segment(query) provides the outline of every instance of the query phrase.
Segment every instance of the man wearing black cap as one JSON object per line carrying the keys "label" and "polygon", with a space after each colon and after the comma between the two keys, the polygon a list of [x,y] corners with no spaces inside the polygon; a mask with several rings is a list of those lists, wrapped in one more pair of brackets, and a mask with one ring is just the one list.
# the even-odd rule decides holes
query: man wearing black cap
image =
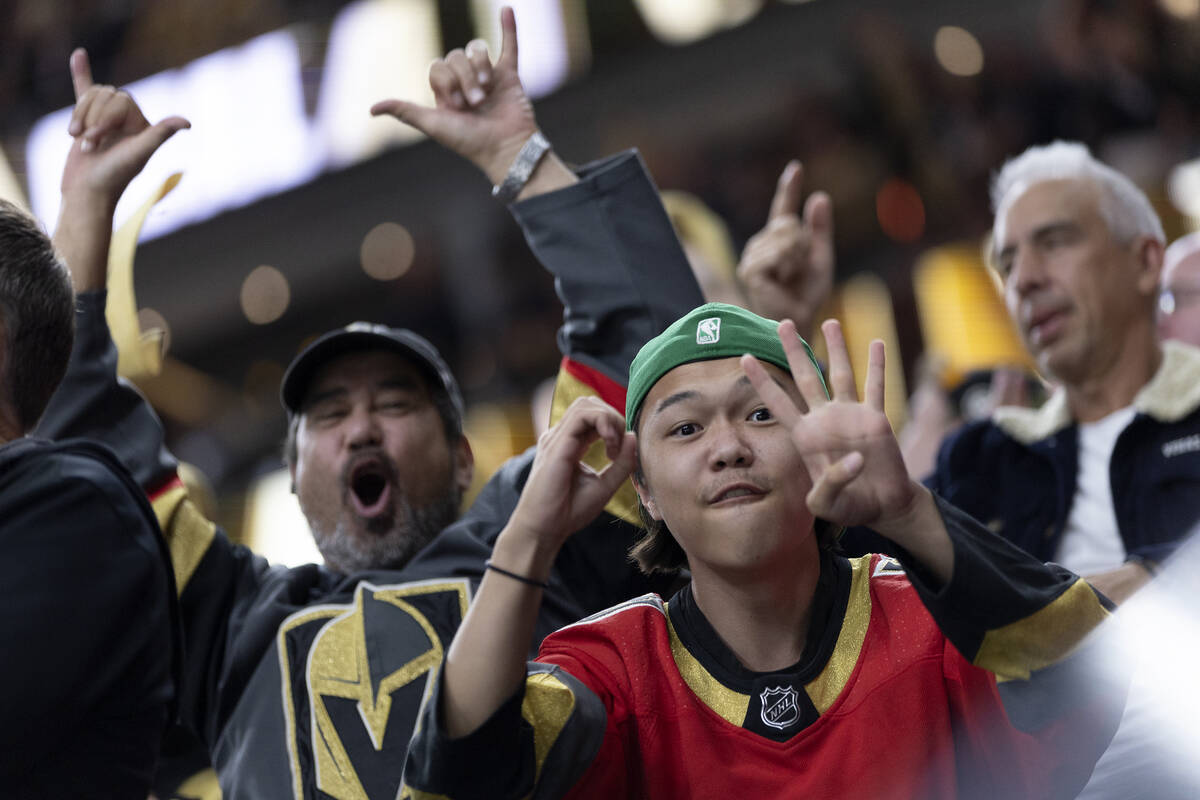
{"label": "man wearing black cap", "polygon": [[[631,365],[625,417],[602,403],[580,401],[544,439],[515,512],[496,542],[493,559],[504,568],[483,578],[477,601],[458,630],[409,753],[405,787],[419,796],[459,800],[521,798],[1070,798],[1083,786],[1121,716],[1121,684],[1093,670],[1107,653],[1083,638],[1109,615],[1097,594],[1079,576],[1026,555],[910,479],[884,411],[883,345],[873,342],[861,404],[840,327],[831,320],[822,327],[829,350],[829,394],[814,357],[789,320],[778,325],[737,307],[714,303],[694,309],[644,346]],[[527,666],[524,651],[556,552],[631,471],[651,529],[635,553],[646,571],[688,567],[692,579],[666,603],[655,594],[636,598],[553,633]],[[904,568],[878,554],[849,560],[833,553],[831,529],[816,518],[838,525],[871,525],[898,546]],[[578,457],[596,441],[603,441],[613,464],[600,475],[579,468]]]}
{"label": "man wearing black cap", "polygon": [[281,398],[290,418],[285,454],[301,506],[326,565],[344,575],[368,569],[401,568],[458,516],[463,491],[471,484],[473,461],[470,446],[462,431],[463,399],[454,377],[433,345],[412,331],[359,322],[321,336],[292,362],[282,381]]}
{"label": "man wearing black cap", "polygon": [[[289,368],[281,393],[290,418],[289,457],[296,493],[327,563],[290,569],[275,567],[230,542],[192,504],[178,481],[157,420],[137,394],[114,379],[116,355],[103,323],[104,259],[70,263],[80,297],[79,335],[67,377],[42,430],[49,433],[87,432],[111,443],[149,492],[172,551],[187,639],[187,679],[181,716],[210,752],[226,799],[288,797],[396,798],[409,739],[434,671],[472,599],[497,534],[510,514],[533,459],[531,452],[504,465],[463,518],[449,527],[472,471],[471,451],[461,431],[462,398],[437,352],[414,333],[359,323],[329,334],[304,351]],[[450,54],[431,69],[437,110],[390,101],[375,108],[410,121],[484,170],[517,217],[538,257],[553,271],[567,311],[559,341],[566,357],[555,402],[586,393],[623,404],[626,368],[638,345],[701,298],[685,258],[673,237],[654,188],[635,156],[622,155],[572,173],[547,149],[517,77],[515,29],[511,11],[505,10],[503,51],[493,67],[481,42]],[[663,582],[643,579],[626,562],[625,551],[636,534],[630,497],[618,495],[563,554],[552,576],[535,637]],[[107,174],[146,122],[127,95],[109,90],[102,121],[72,127],[99,173]],[[482,96],[444,78],[469,60],[472,76],[486,71]],[[116,170],[105,184],[112,205],[134,173]],[[72,205],[64,198],[65,213],[85,222],[101,216],[94,204]],[[95,234],[106,249],[111,216],[94,220]],[[81,99],[75,117],[87,117],[89,105]]]}

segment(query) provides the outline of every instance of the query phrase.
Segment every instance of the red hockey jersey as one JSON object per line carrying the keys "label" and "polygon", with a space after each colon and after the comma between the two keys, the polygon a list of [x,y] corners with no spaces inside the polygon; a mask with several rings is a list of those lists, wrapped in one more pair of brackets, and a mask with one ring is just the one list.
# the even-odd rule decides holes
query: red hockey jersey
{"label": "red hockey jersey", "polygon": [[546,639],[522,692],[466,739],[449,741],[437,732],[435,714],[427,712],[411,752],[406,779],[415,796],[478,797],[659,798],[1071,798],[1082,787],[1116,727],[1123,696],[1087,669],[1097,658],[1092,643],[1079,642],[1107,613],[1086,582],[1055,566],[1041,564],[1001,542],[968,518],[943,506],[956,551],[954,580],[935,593],[926,590],[918,567],[906,574],[895,562],[877,555],[851,560],[825,555],[805,654],[790,670],[757,674],[742,667],[707,623],[686,586],[667,605],[654,595],[644,596],[562,629]]}

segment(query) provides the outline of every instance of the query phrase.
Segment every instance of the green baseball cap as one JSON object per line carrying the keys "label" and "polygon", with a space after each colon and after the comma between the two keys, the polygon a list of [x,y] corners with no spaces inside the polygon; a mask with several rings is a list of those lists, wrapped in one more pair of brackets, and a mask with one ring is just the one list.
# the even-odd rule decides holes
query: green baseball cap
{"label": "green baseball cap", "polygon": [[[645,397],[656,382],[670,370],[687,363],[733,357],[748,353],[790,373],[790,368],[777,331],[777,323],[739,307],[722,303],[709,303],[692,310],[642,347],[631,363],[626,406],[626,430],[632,430],[632,422]],[[821,378],[824,387],[820,366],[807,342],[797,336]]]}

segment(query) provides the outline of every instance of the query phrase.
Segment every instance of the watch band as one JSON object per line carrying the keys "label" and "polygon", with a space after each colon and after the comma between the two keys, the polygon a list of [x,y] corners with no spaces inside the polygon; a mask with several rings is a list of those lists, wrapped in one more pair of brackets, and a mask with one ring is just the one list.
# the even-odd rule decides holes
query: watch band
{"label": "watch band", "polygon": [[524,144],[511,165],[502,183],[494,186],[492,190],[493,197],[507,204],[515,200],[529,180],[537,166],[550,148],[550,144],[540,131],[534,132]]}

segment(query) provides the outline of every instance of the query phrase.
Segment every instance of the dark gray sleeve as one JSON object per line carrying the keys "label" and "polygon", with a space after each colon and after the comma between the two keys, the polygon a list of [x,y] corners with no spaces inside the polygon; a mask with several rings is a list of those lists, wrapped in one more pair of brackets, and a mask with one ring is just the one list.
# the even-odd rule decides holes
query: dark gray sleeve
{"label": "dark gray sleeve", "polygon": [[559,332],[559,348],[566,357],[598,370],[622,386],[627,385],[628,367],[641,345],[689,311],[705,301],[660,200],[658,192],[637,152],[630,151],[589,164],[577,171],[580,183],[515,204],[511,209],[537,259],[555,276],[556,289],[564,305],[564,323]]}
{"label": "dark gray sleeve", "polygon": [[[1033,671],[1061,659],[1109,615],[1104,601],[1078,576],[1057,565],[1042,562],[998,536],[959,509],[934,495],[954,549],[952,580],[943,585],[913,556],[898,546],[899,557],[915,590],[943,633],[968,660],[1007,679],[1025,676],[1004,673]],[[1002,661],[1008,669],[996,669],[993,660]]]}
{"label": "dark gray sleeve", "polygon": [[[507,800],[528,797],[534,800],[549,800],[564,796],[586,771],[599,754],[609,720],[602,700],[583,683],[561,667],[530,661],[527,681],[476,730],[460,739],[451,739],[441,725],[440,714],[443,667],[430,697],[422,711],[407,756],[404,774],[404,787],[453,800]],[[535,728],[554,743],[539,764],[535,747]],[[525,709],[523,702],[530,693],[541,694],[540,701]]]}
{"label": "dark gray sleeve", "polygon": [[106,290],[81,293],[77,298],[76,336],[67,371],[34,434],[48,439],[83,438],[103,443],[116,453],[119,459],[144,489],[155,490],[173,477],[178,462],[165,446],[162,425],[146,400],[131,383],[117,376],[118,353],[109,333],[105,316]]}

